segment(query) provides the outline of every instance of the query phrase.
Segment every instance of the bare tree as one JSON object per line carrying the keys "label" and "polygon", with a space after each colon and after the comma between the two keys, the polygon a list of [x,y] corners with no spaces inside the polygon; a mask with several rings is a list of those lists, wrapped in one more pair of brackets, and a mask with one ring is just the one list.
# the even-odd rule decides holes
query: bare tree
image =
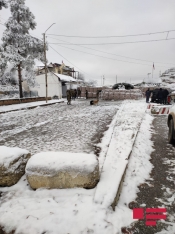
{"label": "bare tree", "polygon": [[97,85],[97,81],[95,80],[90,79],[92,80],[86,80],[84,74],[83,73],[79,73],[78,80],[79,78],[79,82],[80,80],[82,84],[86,86],[96,86]]}

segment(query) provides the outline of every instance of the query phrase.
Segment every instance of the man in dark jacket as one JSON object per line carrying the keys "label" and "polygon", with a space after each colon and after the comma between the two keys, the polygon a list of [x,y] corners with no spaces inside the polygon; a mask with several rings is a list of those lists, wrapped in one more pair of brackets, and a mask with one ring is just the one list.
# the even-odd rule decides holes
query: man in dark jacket
{"label": "man in dark jacket", "polygon": [[151,92],[149,88],[148,89],[145,94],[146,96],[146,103],[150,102],[149,101],[149,100],[151,93]]}
{"label": "man in dark jacket", "polygon": [[85,93],[86,95],[86,99],[88,99],[88,93],[87,89]]}
{"label": "man in dark jacket", "polygon": [[167,104],[167,97],[169,93],[167,89],[164,89],[163,92],[163,104]]}
{"label": "man in dark jacket", "polygon": [[158,92],[158,97],[157,95],[158,99],[158,103],[162,104],[163,102],[163,91],[161,87]]}
{"label": "man in dark jacket", "polygon": [[78,96],[77,94],[77,98],[80,97],[81,99],[81,91],[79,87],[77,90]]}
{"label": "man in dark jacket", "polygon": [[77,90],[75,88],[74,91],[75,98],[77,98]]}
{"label": "man in dark jacket", "polygon": [[71,90],[67,90],[66,92],[67,96],[67,104],[70,105],[71,103]]}

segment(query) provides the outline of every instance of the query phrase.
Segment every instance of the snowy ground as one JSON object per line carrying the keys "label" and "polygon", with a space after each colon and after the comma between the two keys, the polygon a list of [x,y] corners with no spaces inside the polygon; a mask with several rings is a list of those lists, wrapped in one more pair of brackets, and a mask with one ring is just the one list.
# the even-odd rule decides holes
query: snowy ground
{"label": "snowy ground", "polygon": [[[121,233],[121,228],[133,222],[132,216],[132,212],[128,207],[128,203],[136,197],[137,186],[149,177],[149,173],[152,168],[149,159],[152,151],[151,132],[151,123],[153,118],[148,114],[146,114],[141,125],[130,160],[122,193],[117,207],[114,213],[111,208],[104,208],[99,204],[94,202],[94,197],[95,189],[90,190],[80,189],[73,189],[51,190],[42,189],[35,191],[31,190],[24,175],[18,183],[18,184],[10,188],[1,188],[2,193],[0,203],[0,226],[4,226],[6,231],[16,230],[15,234],[40,234],[42,233],[53,234],[57,233],[62,234],[83,234],[87,233],[106,234],[114,234]],[[15,125],[20,122],[21,118],[27,122],[31,119],[30,124],[34,126],[18,133],[10,138],[10,133],[6,140],[6,145],[10,145],[19,142],[17,146],[28,149],[33,152],[36,151],[53,149],[57,150],[77,152],[92,152],[92,147],[90,141],[92,139],[96,140],[95,136],[96,132],[99,132],[100,128],[104,130],[104,122],[113,116],[116,112],[117,108],[116,103],[101,103],[102,106],[92,107],[88,106],[86,102],[80,103],[79,102],[69,108],[63,104],[58,104],[59,106],[43,107],[45,109],[39,117],[39,112],[35,113],[30,109],[31,113],[20,111],[16,117],[17,119]],[[0,121],[5,121],[5,118],[10,117],[9,122],[14,121],[14,112],[12,116],[6,115],[0,116]],[[52,122],[49,136],[47,136],[49,129],[48,124],[40,124],[48,120]],[[28,136],[28,143],[22,139]],[[37,128],[39,128],[40,134],[40,138],[38,135]],[[47,113],[47,117],[43,117],[43,113]],[[63,135],[63,129],[63,125],[66,130]],[[34,142],[36,139],[36,148],[34,148]],[[3,138],[1,143],[5,142],[5,138]],[[64,117],[68,121],[62,121]],[[50,139],[50,145],[46,144]],[[19,125],[18,130],[23,128]],[[39,143],[43,138],[44,142]],[[36,127],[37,122],[40,127]],[[42,135],[44,131],[47,135]],[[9,131],[7,124],[7,133]],[[79,136],[83,133],[83,137]],[[26,134],[29,130],[29,135]],[[5,137],[5,134],[0,137]]]}
{"label": "snowy ground", "polygon": [[0,145],[3,145],[11,147],[17,146],[17,147],[26,149],[33,154],[43,151],[58,151],[81,152],[89,153],[94,151],[94,144],[98,143],[108,125],[117,111],[121,103],[107,102],[103,102],[98,106],[90,106],[88,101],[81,100],[73,102],[71,106],[69,106],[65,103],[59,103],[51,106],[39,107],[29,110],[11,112],[0,115]]}

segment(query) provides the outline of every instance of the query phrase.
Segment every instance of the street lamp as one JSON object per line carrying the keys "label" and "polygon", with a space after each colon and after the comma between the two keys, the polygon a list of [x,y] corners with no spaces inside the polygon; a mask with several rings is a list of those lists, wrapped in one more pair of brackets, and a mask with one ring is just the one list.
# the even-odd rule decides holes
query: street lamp
{"label": "street lamp", "polygon": [[44,50],[45,64],[45,76],[46,90],[46,104],[48,100],[48,91],[47,76],[47,66],[46,51],[46,37],[45,39],[46,32],[56,23],[53,23],[45,32],[44,34],[43,32],[44,44]]}

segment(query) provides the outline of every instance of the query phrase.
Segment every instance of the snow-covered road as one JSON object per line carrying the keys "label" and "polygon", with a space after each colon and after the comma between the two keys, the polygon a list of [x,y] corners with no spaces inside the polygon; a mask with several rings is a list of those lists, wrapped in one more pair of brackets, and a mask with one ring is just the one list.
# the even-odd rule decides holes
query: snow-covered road
{"label": "snow-covered road", "polygon": [[3,145],[11,147],[18,147],[26,149],[30,151],[32,155],[42,151],[57,151],[80,152],[84,152],[89,153],[94,152],[94,145],[99,142],[105,130],[107,130],[109,124],[119,108],[120,102],[102,102],[97,106],[90,106],[89,101],[83,100],[76,100],[78,101],[73,101],[71,106],[69,106],[65,103],[52,105],[53,106],[38,107],[34,109],[17,111],[0,115],[0,145]]}
{"label": "snow-covered road", "polygon": [[[97,202],[94,202],[94,196],[97,188],[87,190],[82,188],[66,189],[39,189],[35,191],[31,189],[24,175],[16,185],[8,188],[0,188],[0,232],[3,228],[6,234],[13,231],[17,234],[39,234],[43,233],[52,234],[64,234],[68,233],[75,234],[83,234],[87,233],[102,234],[117,234],[121,233],[121,228],[127,226],[133,221],[132,212],[128,207],[128,202],[136,197],[137,187],[139,184],[144,182],[145,178],[148,178],[151,170],[150,161],[150,152],[152,151],[151,130],[152,117],[145,113],[135,144],[129,163],[123,188],[117,207],[114,212],[110,207],[105,207]],[[81,140],[79,135],[76,131],[82,129],[81,133],[88,131],[89,135],[85,135],[86,144],[85,141],[80,141],[80,145],[77,149],[73,148],[70,149],[75,152],[77,150],[90,152],[92,149],[92,145],[86,145],[92,139],[99,139],[98,134],[103,132],[104,122],[108,121],[117,110],[117,102],[101,103],[101,106],[93,107],[89,107],[87,102],[82,101],[72,106],[70,111],[67,106],[61,104],[60,109],[64,109],[67,114],[61,114],[67,119],[74,121],[80,118],[79,126],[73,130],[77,122],[74,122],[66,128],[69,134],[73,132],[71,137],[65,139],[65,142],[74,138],[74,142]],[[117,128],[119,122],[115,121],[115,123],[111,124],[103,139],[101,144],[102,150],[107,151],[106,144],[107,142],[106,135],[109,139],[118,132],[124,133]],[[138,120],[135,115],[131,115],[131,111],[129,107],[132,107],[132,101],[128,108],[123,119],[126,127],[132,128]],[[140,111],[140,102],[135,101],[136,109],[132,108],[138,115]],[[64,142],[63,138],[61,138],[63,146],[66,151],[70,150]],[[57,108],[46,107],[47,112],[52,111]],[[134,122],[132,126],[128,125],[127,116],[130,118],[130,122]],[[105,183],[106,193],[112,192]],[[117,179],[110,177],[109,184]],[[125,146],[123,150],[128,147],[121,137],[121,140]],[[53,133],[60,131],[52,128]],[[48,120],[47,118],[39,120],[43,122]],[[118,112],[114,120],[118,120]],[[58,125],[62,130],[64,126]],[[48,124],[35,128],[41,128]],[[54,116],[59,115],[57,111]],[[114,129],[116,122],[116,131]],[[116,160],[115,165],[112,166],[118,165]],[[37,125],[36,121],[33,125]],[[102,156],[100,152],[99,158]],[[8,139],[7,143],[11,142]],[[116,151],[115,155],[118,155]],[[54,117],[50,114],[48,115]]]}

